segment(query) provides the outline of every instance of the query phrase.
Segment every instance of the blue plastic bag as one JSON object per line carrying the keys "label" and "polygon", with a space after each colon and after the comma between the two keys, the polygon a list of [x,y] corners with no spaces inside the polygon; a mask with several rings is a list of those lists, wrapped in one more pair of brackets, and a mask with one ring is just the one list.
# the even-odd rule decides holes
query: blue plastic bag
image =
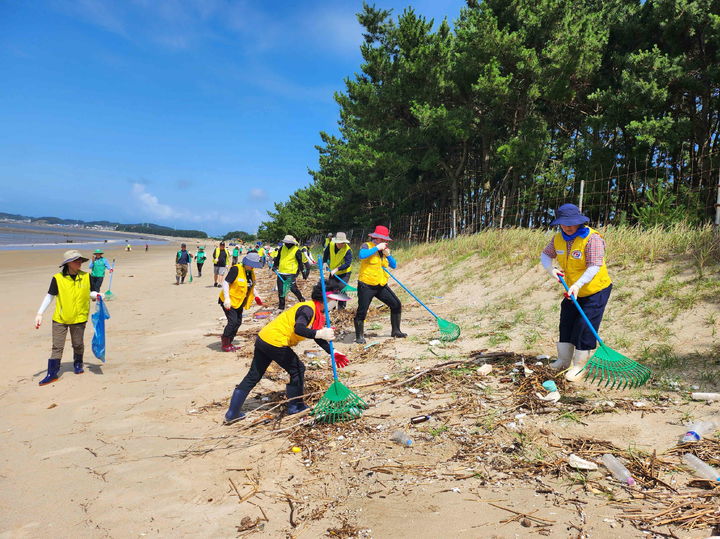
{"label": "blue plastic bag", "polygon": [[99,300],[98,299],[96,311],[91,315],[94,331],[94,335],[92,341],[92,350],[95,357],[105,363],[105,320],[110,318],[110,316],[105,301]]}

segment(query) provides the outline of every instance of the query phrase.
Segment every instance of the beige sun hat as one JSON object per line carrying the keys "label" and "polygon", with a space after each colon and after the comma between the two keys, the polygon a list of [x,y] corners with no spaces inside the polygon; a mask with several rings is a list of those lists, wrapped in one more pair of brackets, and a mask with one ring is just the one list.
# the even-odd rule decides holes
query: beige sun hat
{"label": "beige sun hat", "polygon": [[346,233],[342,232],[337,232],[335,236],[332,241],[335,243],[343,243],[348,244],[351,242],[346,238]]}
{"label": "beige sun hat", "polygon": [[61,263],[59,267],[63,267],[67,263],[80,259],[84,262],[86,262],[90,259],[82,256],[78,250],[69,250],[64,253],[63,257],[64,259],[62,263]]}
{"label": "beige sun hat", "polygon": [[297,245],[298,245],[298,243],[296,239],[291,235],[286,235],[282,241],[284,243],[291,243]]}

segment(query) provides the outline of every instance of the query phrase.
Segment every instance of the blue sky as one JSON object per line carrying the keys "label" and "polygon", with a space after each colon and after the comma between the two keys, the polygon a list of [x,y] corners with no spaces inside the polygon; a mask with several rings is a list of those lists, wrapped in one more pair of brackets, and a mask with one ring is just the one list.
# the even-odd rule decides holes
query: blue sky
{"label": "blue sky", "polygon": [[[104,219],[128,223],[153,222],[178,228],[198,228],[214,235],[238,229],[254,232],[269,208],[311,181],[306,169],[316,169],[320,130],[336,132],[338,111],[332,92],[344,90],[343,79],[359,71],[361,34],[355,15],[362,7],[361,1],[110,0],[0,0],[0,211],[36,216],[44,215],[91,220]],[[455,20],[464,4],[463,0],[376,1],[376,6],[400,12],[409,5],[427,18]]]}

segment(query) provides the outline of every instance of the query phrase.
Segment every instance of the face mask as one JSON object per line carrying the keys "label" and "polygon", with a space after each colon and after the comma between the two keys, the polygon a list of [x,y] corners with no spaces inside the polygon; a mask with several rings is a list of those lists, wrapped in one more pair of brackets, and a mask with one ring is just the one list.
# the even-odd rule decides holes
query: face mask
{"label": "face mask", "polygon": [[288,248],[290,248],[295,244],[289,243],[284,243],[284,246]]}

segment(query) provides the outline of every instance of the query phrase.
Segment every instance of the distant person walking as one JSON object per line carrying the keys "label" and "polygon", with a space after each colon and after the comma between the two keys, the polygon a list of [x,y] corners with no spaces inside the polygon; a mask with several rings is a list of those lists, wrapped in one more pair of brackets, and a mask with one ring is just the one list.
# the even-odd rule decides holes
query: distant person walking
{"label": "distant person walking", "polygon": [[[349,242],[344,232],[338,232],[325,249],[323,255],[323,262],[329,266],[331,276],[330,281],[341,290],[346,284],[335,278],[336,276],[345,283],[349,283],[351,276],[351,267],[353,260],[353,253],[350,247]],[[343,310],[346,304],[345,302],[338,302],[338,309]]]}
{"label": "distant person walking", "polygon": [[126,244],[125,246],[125,250],[126,252],[130,252],[132,250],[131,246],[128,241],[129,240],[125,240]]}
{"label": "distant person walking", "polygon": [[219,296],[218,303],[222,306],[228,321],[221,337],[221,344],[223,352],[231,352],[238,349],[231,344],[242,323],[243,310],[251,307],[257,300],[254,291],[256,280],[254,269],[263,267],[260,257],[255,253],[250,253],[243,258],[242,264],[233,265],[229,270],[222,283],[222,290]]}
{"label": "distant person walking", "polygon": [[302,254],[302,275],[304,280],[307,280],[310,272],[311,265],[317,264],[311,252],[311,246],[309,241],[305,241],[301,248]]}
{"label": "distant person walking", "polygon": [[213,253],[214,275],[214,287],[220,287],[220,284],[226,273],[228,264],[231,259],[229,250],[226,249],[224,241],[220,241],[219,247],[216,247]]}
{"label": "distant person walking", "polygon": [[192,255],[187,251],[185,243],[182,243],[180,250],[176,254],[175,264],[176,268],[176,281],[175,285],[184,284],[184,282],[188,272],[188,267],[192,259]]}
{"label": "distant person walking", "polygon": [[105,275],[105,271],[108,270],[111,274],[113,271],[107,259],[103,257],[104,252],[100,249],[96,249],[93,254],[93,259],[88,266],[91,271],[90,276],[91,291],[100,292],[101,286]]}
{"label": "distant person walking", "polygon": [[148,252],[149,248],[149,246],[146,242],[145,247],[145,252]]}
{"label": "distant person walking", "polygon": [[43,320],[43,315],[53,299],[56,299],[55,311],[52,320],[52,346],[46,375],[38,384],[42,386],[57,381],[66,338],[69,330],[73,351],[73,368],[75,374],[81,374],[85,371],[83,367],[84,345],[84,332],[88,317],[90,306],[90,300],[101,300],[102,296],[96,291],[91,291],[89,274],[80,269],[83,263],[89,261],[76,250],[69,250],[64,253],[62,262],[59,267],[63,269],[52,277],[48,291],[37,313],[35,320],[35,328],[39,329]]}
{"label": "distant person walking", "polygon": [[297,240],[291,235],[286,235],[273,263],[273,269],[280,273],[277,279],[277,283],[279,302],[279,309],[284,311],[286,304],[286,298],[283,294],[283,281],[290,280],[292,284],[290,289],[300,302],[304,302],[305,300],[296,283],[296,279],[302,265],[302,251],[299,249]]}
{"label": "distant person walking", "polygon": [[232,252],[232,264],[233,266],[237,264],[240,253],[240,248],[236,245],[235,245]]}
{"label": "distant person walking", "polygon": [[202,270],[204,263],[206,259],[206,255],[204,251],[204,245],[197,248],[196,258],[195,256],[198,273],[198,277],[202,277]]}

